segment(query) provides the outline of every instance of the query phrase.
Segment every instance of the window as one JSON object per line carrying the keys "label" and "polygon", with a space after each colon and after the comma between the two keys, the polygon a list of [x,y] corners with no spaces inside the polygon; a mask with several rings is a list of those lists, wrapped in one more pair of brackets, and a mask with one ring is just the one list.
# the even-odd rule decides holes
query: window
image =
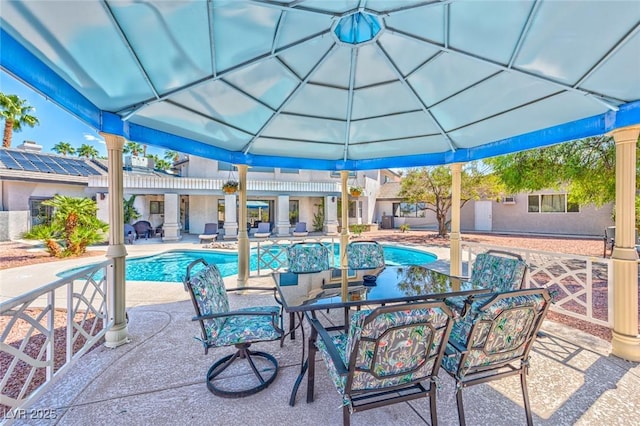
{"label": "window", "polygon": [[297,200],[290,200],[289,203],[289,218],[290,224],[297,224],[299,220],[299,201]]}
{"label": "window", "polygon": [[280,173],[285,174],[299,174],[300,170],[299,169],[281,168],[280,171]]}
{"label": "window", "polygon": [[[340,178],[341,176],[339,171],[331,171],[330,173],[330,177],[335,178]],[[356,172],[354,171],[349,171],[348,177],[355,178],[356,176]]]}
{"label": "window", "polygon": [[539,194],[537,195],[528,195],[528,212],[535,213],[556,213],[579,212],[579,204],[568,202],[566,194]]}
{"label": "window", "polygon": [[427,209],[425,203],[393,203],[393,215],[396,217],[425,217]]}
{"label": "window", "polygon": [[46,198],[33,198],[29,200],[32,226],[43,224],[50,224],[53,216],[54,210],[52,206],[48,206],[41,204],[45,201],[49,199]]}
{"label": "window", "polygon": [[225,219],[225,200],[223,199],[218,199],[218,209],[217,207],[218,213],[218,222],[220,223],[224,223]]}
{"label": "window", "polygon": [[164,214],[164,201],[150,201],[150,214]]}
{"label": "window", "polygon": [[353,218],[363,217],[362,216],[362,210],[363,202],[361,201],[349,201],[348,213],[348,217]]}

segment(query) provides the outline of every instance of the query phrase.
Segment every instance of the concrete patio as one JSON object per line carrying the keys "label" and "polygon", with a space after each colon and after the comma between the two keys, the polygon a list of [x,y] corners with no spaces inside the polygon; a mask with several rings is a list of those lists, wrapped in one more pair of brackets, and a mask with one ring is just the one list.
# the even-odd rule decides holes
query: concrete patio
{"label": "concrete patio", "polygon": [[[193,309],[185,291],[176,292],[176,284],[147,284],[147,294],[153,294],[153,299],[128,309],[131,343],[112,350],[101,346],[86,355],[30,408],[55,410],[58,419],[42,421],[38,424],[80,425],[185,424],[215,424],[308,425],[341,423],[341,400],[320,361],[317,369],[315,403],[305,403],[306,381],[301,385],[295,408],[288,405],[289,394],[299,370],[302,339],[287,340],[281,349],[277,342],[261,343],[253,347],[272,353],[278,360],[281,369],[274,383],[267,389],[255,395],[240,399],[223,399],[210,394],[205,384],[205,373],[214,360],[231,352],[232,348],[221,348],[204,355],[201,344],[192,338],[200,332],[192,321]],[[610,344],[594,337],[546,320],[543,329],[546,335],[537,340],[532,355],[529,390],[535,423],[552,425],[591,424],[635,424],[640,407],[640,366],[608,355]],[[470,425],[481,424],[503,425],[524,424],[525,418],[518,379],[514,377],[464,390],[466,419]],[[428,399],[353,414],[353,425],[408,425],[429,424]],[[438,392],[438,418],[442,425],[457,425],[454,381],[443,371],[439,372],[441,387]],[[273,303],[269,294],[229,295],[232,307]],[[270,285],[269,278],[252,278],[250,285]],[[30,419],[15,424],[37,424]],[[235,279],[228,279],[227,285],[235,286]],[[241,374],[226,380],[241,380]]]}

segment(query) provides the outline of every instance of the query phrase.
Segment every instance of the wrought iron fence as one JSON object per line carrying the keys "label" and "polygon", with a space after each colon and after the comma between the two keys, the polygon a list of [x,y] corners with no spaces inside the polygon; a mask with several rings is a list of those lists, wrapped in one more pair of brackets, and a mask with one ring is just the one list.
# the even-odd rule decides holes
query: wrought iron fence
{"label": "wrought iron fence", "polygon": [[112,261],[106,261],[0,304],[0,366],[2,373],[0,381],[0,393],[2,400],[0,407],[0,417],[11,422],[21,408],[44,391],[56,377],[63,373],[77,359],[99,342],[112,324],[108,323],[107,300],[107,278],[113,266]]}
{"label": "wrought iron fence", "polygon": [[476,255],[491,249],[506,251],[521,255],[529,266],[525,282],[525,287],[530,288],[546,287],[552,294],[554,303],[551,308],[555,312],[607,327],[612,327],[612,263],[610,259],[600,258],[558,253],[463,242],[462,247],[462,260],[468,262],[468,272],[471,270]]}

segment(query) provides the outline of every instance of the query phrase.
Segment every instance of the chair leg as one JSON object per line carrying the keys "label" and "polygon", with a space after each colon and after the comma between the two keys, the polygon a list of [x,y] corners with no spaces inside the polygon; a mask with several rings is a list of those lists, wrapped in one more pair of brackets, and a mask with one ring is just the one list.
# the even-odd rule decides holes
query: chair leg
{"label": "chair leg", "polygon": [[289,315],[289,320],[290,338],[291,340],[295,340],[295,315],[292,311]]}
{"label": "chair leg", "polygon": [[437,418],[436,399],[436,387],[433,381],[430,385],[431,388],[429,393],[430,397],[430,410],[431,422],[432,426],[437,426],[438,422]]}
{"label": "chair leg", "polygon": [[457,388],[456,396],[458,413],[459,421],[460,426],[466,426],[466,422],[465,420],[463,404],[462,391],[462,387]]}
{"label": "chair leg", "polygon": [[343,426],[350,426],[350,412],[349,407],[345,405],[344,407],[343,405]]}
{"label": "chair leg", "polygon": [[308,349],[308,357],[307,359],[308,363],[307,380],[308,378],[307,391],[307,403],[313,402],[314,398],[315,369],[315,360],[316,348],[315,344],[317,336],[317,332],[312,328],[311,334],[309,338]]}
{"label": "chair leg", "polygon": [[521,382],[525,411],[527,419],[527,426],[533,426],[532,414],[528,394],[527,383],[526,379],[527,371],[527,367],[525,367],[520,371]]}

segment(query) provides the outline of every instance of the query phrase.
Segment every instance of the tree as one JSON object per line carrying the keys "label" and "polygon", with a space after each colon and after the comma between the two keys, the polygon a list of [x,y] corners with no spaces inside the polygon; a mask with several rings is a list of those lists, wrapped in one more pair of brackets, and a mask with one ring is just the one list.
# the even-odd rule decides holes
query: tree
{"label": "tree", "polygon": [[[579,204],[593,204],[600,206],[609,202],[615,202],[615,142],[609,135],[578,140],[545,148],[532,150],[496,157],[486,160],[509,192],[537,191],[545,188],[564,189],[568,194],[568,201]],[[636,227],[640,227],[639,195],[636,195]],[[640,163],[636,162],[637,174],[640,175]],[[636,180],[636,191],[640,190],[640,181]],[[640,150],[636,145],[637,155],[640,155]]]}
{"label": "tree", "polygon": [[77,198],[57,195],[52,199],[42,203],[55,209],[51,224],[47,225],[37,225],[23,236],[28,239],[35,239],[44,241],[48,251],[53,256],[58,257],[77,256],[86,252],[86,246],[105,240],[104,234],[108,229],[108,224],[96,218],[97,207],[96,202],[87,198]]}
{"label": "tree", "polygon": [[61,141],[62,142],[60,142],[53,146],[52,151],[65,156],[68,154],[72,155],[76,152],[75,148],[72,147],[70,143]]}
{"label": "tree", "polygon": [[165,160],[161,159],[157,159],[154,163],[155,164],[154,168],[158,170],[166,171],[171,169],[172,165],[171,163]]}
{"label": "tree", "polygon": [[123,152],[132,154],[132,155],[137,157],[143,151],[143,147],[140,143],[134,142],[128,141],[123,148]]}
{"label": "tree", "polygon": [[78,155],[87,158],[87,159],[92,158],[96,158],[99,154],[99,152],[91,145],[86,144],[82,144],[78,150],[77,151]]}
{"label": "tree", "polygon": [[13,132],[18,132],[22,130],[22,126],[34,127],[39,124],[39,120],[34,116],[30,114],[35,108],[27,104],[27,101],[20,98],[16,95],[6,95],[0,91],[0,106],[2,109],[0,113],[5,122],[3,141],[3,147],[7,148],[11,147]]}
{"label": "tree", "polygon": [[137,195],[132,195],[129,199],[123,198],[123,218],[125,224],[129,224],[134,220],[140,218],[141,216],[137,209],[133,206]]}
{"label": "tree", "polygon": [[168,161],[174,162],[178,161],[179,157],[179,153],[177,151],[167,150],[164,153],[164,159]]}
{"label": "tree", "polygon": [[[449,166],[438,166],[436,167],[427,167],[410,170],[401,182],[401,189],[399,195],[406,201],[412,203],[425,203],[425,209],[435,213],[438,224],[438,236],[447,236],[447,217],[451,208],[452,175]],[[474,162],[468,164],[461,173],[461,207],[471,199],[489,199],[497,197],[501,192],[502,188],[495,176],[480,168],[480,164]]]}

